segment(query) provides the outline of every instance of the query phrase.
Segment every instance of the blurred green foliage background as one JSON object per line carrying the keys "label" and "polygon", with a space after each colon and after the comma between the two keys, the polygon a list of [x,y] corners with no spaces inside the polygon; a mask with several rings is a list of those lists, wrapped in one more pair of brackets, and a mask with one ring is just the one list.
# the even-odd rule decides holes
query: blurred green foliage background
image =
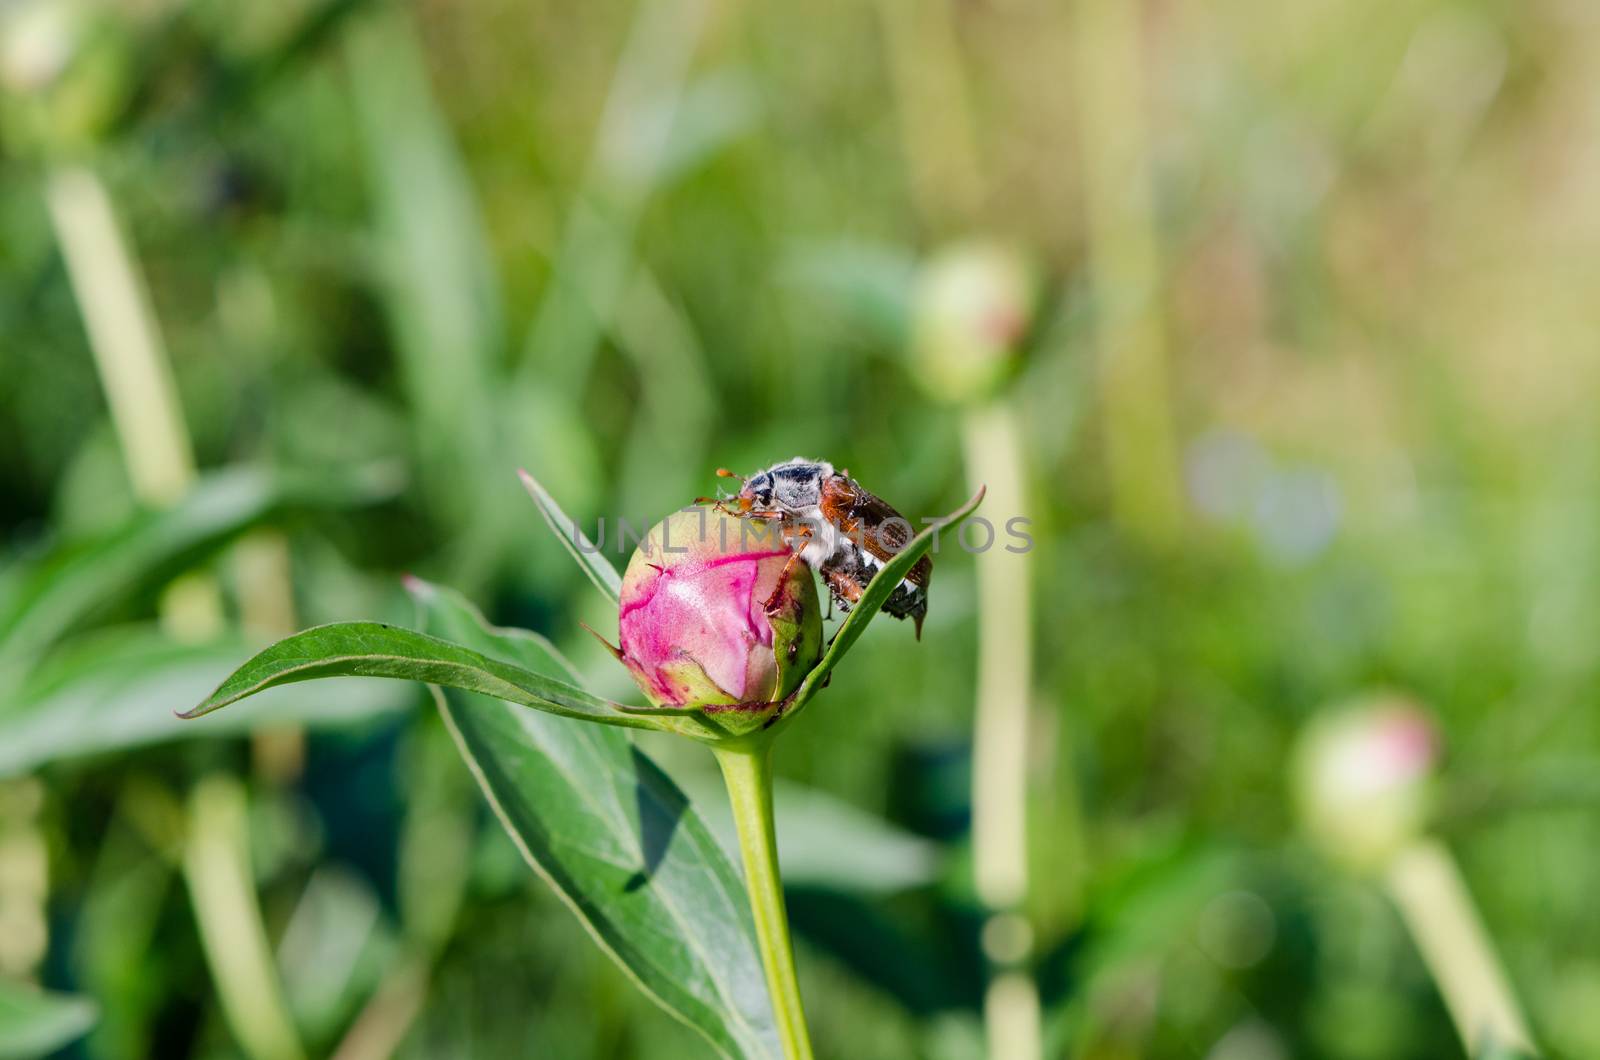
{"label": "blurred green foliage background", "polygon": [[[171,721],[265,638],[335,618],[410,619],[402,572],[460,587],[494,619],[547,633],[607,695],[628,695],[627,677],[578,627],[615,623],[517,485],[528,466],[585,528],[617,514],[643,524],[713,488],[718,465],[747,471],[797,453],[831,458],[914,518],[952,509],[987,472],[962,435],[966,409],[919,386],[914,355],[929,261],[975,239],[1027,261],[1034,292],[1014,373],[991,398],[1021,434],[1023,506],[1036,546],[1019,557],[1033,602],[1013,616],[1034,650],[1026,750],[1031,959],[1049,1056],[1428,1058],[1462,1054],[1439,996],[1380,886],[1341,872],[1303,841],[1288,797],[1290,747],[1317,710],[1375,688],[1405,689],[1433,710],[1445,750],[1434,810],[1539,1040],[1554,1056],[1600,1056],[1597,662],[1600,514],[1595,291],[1600,288],[1600,10],[1579,0],[1319,0],[1298,4],[999,0],[751,5],[685,0],[619,4],[8,0],[0,15],[0,793],[0,977],[92,999],[98,1017],[65,1056],[224,1057],[243,1049],[196,931],[194,835],[206,791],[246,816],[253,886],[295,1031],[311,1055],[691,1057],[702,1043],[649,1005],[524,866],[487,811],[420,688],[318,682],[188,728]],[[780,822],[813,1033],[822,1056],[981,1056],[984,972],[968,840],[978,604],[971,556],[942,549],[925,637],[882,621],[778,751],[778,772],[868,831],[868,852],[842,865],[845,831]],[[108,205],[148,304],[188,437],[173,486],[137,486],[162,426],[145,399],[117,424],[84,321],[96,296],[95,204]],[[650,745],[697,798],[718,799],[699,748]],[[75,226],[95,252],[69,270],[62,254]],[[139,333],[137,313],[114,320],[104,348]]]}

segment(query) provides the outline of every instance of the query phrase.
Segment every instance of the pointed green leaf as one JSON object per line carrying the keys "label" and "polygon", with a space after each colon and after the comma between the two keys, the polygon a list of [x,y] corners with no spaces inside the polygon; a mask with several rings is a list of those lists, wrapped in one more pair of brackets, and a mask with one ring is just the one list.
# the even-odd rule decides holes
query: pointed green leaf
{"label": "pointed green leaf", "polygon": [[200,704],[180,716],[194,719],[268,688],[330,676],[386,677],[460,688],[561,715],[614,725],[656,728],[654,721],[622,713],[615,704],[569,684],[422,633],[376,622],[346,622],[314,627],[273,644],[240,667]]}
{"label": "pointed green leaf", "polygon": [[43,991],[25,984],[0,979],[0,1060],[30,1060],[53,1053],[79,1038],[92,1027],[97,1017],[95,1004],[88,999],[64,994]]}
{"label": "pointed green leaf", "polygon": [[[781,1056],[748,906],[739,877],[702,819],[669,778],[621,732],[543,715],[457,688],[437,692],[440,710],[487,799],[527,861],[565,901],[601,946],[658,1005],[705,1036],[721,1056],[777,1059]],[[491,629],[456,594],[435,590],[419,593],[429,628],[517,667],[572,676],[548,643],[524,631]]]}
{"label": "pointed green leaf", "polygon": [[544,487],[526,469],[520,469],[519,474],[525,487],[553,532],[594,583],[614,604],[619,603],[622,580],[614,566],[563,511]]}
{"label": "pointed green leaf", "polygon": [[444,496],[470,496],[471,481],[458,473],[492,453],[492,420],[482,412],[494,390],[492,366],[504,340],[498,280],[478,205],[462,158],[433,91],[409,10],[394,6],[359,21],[345,38],[355,116],[376,212],[375,225],[384,251],[381,293],[390,318],[404,384],[417,425],[417,442],[429,485],[444,487]]}
{"label": "pointed green leaf", "polygon": [[19,774],[54,761],[128,749],[172,740],[234,736],[264,726],[345,724],[415,705],[421,695],[393,683],[363,682],[340,689],[284,689],[266,694],[204,726],[187,725],[173,714],[173,707],[197,701],[221,680],[250,648],[242,638],[230,637],[199,645],[174,642],[150,626],[105,631],[77,639],[30,678],[12,698],[0,703],[0,776]]}
{"label": "pointed green leaf", "polygon": [[18,682],[32,663],[62,635],[85,618],[171,576],[275,512],[286,508],[360,503],[393,492],[396,476],[386,468],[370,468],[351,475],[305,476],[256,468],[237,468],[205,476],[175,507],[161,511],[143,512],[104,537],[89,543],[63,548],[24,569],[12,569],[0,590],[0,684],[8,677]]}
{"label": "pointed green leaf", "polygon": [[675,108],[669,103],[657,106],[658,113],[648,115],[646,121],[670,123],[671,132],[663,146],[656,179],[665,186],[696,170],[726,147],[755,128],[761,117],[761,95],[748,71],[725,65],[703,74],[687,87]]}

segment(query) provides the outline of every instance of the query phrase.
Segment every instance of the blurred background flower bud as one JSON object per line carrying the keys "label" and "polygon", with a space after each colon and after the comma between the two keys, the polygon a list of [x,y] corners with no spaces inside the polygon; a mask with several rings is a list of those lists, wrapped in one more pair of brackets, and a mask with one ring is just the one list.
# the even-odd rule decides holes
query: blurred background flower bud
{"label": "blurred background flower bud", "polygon": [[1363,871],[1380,869],[1392,855],[1421,832],[1429,810],[1431,779],[1439,748],[1436,729],[1428,713],[1415,702],[1398,696],[1382,696],[1335,709],[1313,720],[1301,736],[1293,765],[1293,782],[1303,825],[1327,854],[1350,868]]}
{"label": "blurred background flower bud", "polygon": [[0,131],[15,151],[44,153],[47,158],[80,151],[101,141],[128,112],[129,103],[139,90],[138,54],[155,46],[147,30],[153,16],[130,6],[108,5],[89,6],[65,0],[24,0],[12,4],[0,3]]}
{"label": "blurred background flower bud", "polygon": [[1018,361],[1019,349],[1031,326],[1036,300],[1036,279],[1024,258],[1009,248],[991,243],[964,243],[942,250],[922,267],[913,296],[912,351],[915,376],[928,391],[943,400],[959,402],[983,399],[1010,377]]}
{"label": "blurred background flower bud", "polygon": [[[662,707],[711,709],[733,730],[741,729],[738,718],[750,718],[752,728],[764,721],[821,658],[821,620],[815,583],[806,565],[790,561],[792,553],[769,524],[734,517],[708,507],[673,514],[652,529],[634,553],[624,574],[619,611],[620,657],[651,702]],[[738,704],[742,710],[716,710]]]}
{"label": "blurred background flower bud", "polygon": [[36,92],[48,87],[65,69],[75,50],[78,28],[75,8],[61,0],[24,0],[20,3],[0,6],[0,81],[8,91],[19,93]]}

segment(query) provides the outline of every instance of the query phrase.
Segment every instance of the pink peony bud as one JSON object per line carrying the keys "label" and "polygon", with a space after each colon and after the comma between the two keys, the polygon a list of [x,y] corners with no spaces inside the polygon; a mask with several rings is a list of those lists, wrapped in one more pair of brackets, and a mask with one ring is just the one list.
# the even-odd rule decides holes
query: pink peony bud
{"label": "pink peony bud", "polygon": [[660,707],[696,709],[766,720],[821,656],[821,623],[814,579],[768,524],[737,518],[709,507],[676,513],[652,529],[632,556],[623,578],[619,611],[620,657],[650,701]]}
{"label": "pink peony bud", "polygon": [[1382,696],[1333,711],[1314,719],[1301,738],[1296,759],[1295,783],[1301,815],[1312,837],[1332,856],[1358,869],[1378,869],[1403,845],[1420,834],[1429,808],[1429,784],[1437,755],[1437,735],[1430,717],[1419,705],[1397,696]]}

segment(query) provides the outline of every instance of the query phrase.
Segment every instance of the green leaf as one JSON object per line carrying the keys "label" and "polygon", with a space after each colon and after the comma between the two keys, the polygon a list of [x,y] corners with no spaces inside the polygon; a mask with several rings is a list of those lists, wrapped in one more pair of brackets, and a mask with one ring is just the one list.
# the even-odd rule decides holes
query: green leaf
{"label": "green leaf", "polygon": [[[412,440],[423,498],[450,529],[446,563],[466,584],[483,585],[495,576],[518,543],[520,506],[512,491],[501,489],[500,478],[477,473],[500,462],[507,452],[556,455],[579,476],[592,451],[589,432],[562,394],[528,392],[514,409],[507,402],[514,392],[500,376],[507,346],[500,276],[471,175],[431,79],[416,19],[408,5],[372,5],[379,9],[356,21],[343,36],[356,123],[373,210],[375,281],[389,326],[414,431]],[[556,441],[551,448],[530,448],[529,439]]]}
{"label": "green leaf", "polygon": [[97,1018],[97,1008],[90,999],[69,995],[42,991],[29,985],[0,979],[0,1060],[20,1060],[48,1055],[78,1039],[92,1027]]}
{"label": "green leaf", "polygon": [[761,116],[761,92],[748,71],[726,66],[701,75],[685,91],[675,107],[670,100],[658,103],[653,114],[647,110],[639,116],[646,123],[670,123],[671,132],[662,146],[656,177],[661,186],[669,185],[699,168],[729,145],[756,128]]}
{"label": "green leaf", "polygon": [[796,690],[793,701],[774,728],[790,723],[823,686],[829,674],[877,615],[885,602],[915,564],[932,546],[935,535],[947,528],[953,528],[975,510],[981,502],[986,491],[981,485],[971,499],[940,523],[927,527],[875,575],[843,624],[839,627],[824,656]]}
{"label": "green leaf", "polygon": [[417,423],[417,443],[429,486],[442,488],[444,497],[470,497],[475,483],[460,471],[490,456],[493,444],[493,420],[482,412],[494,392],[493,365],[504,344],[498,281],[490,248],[467,170],[434,94],[408,9],[395,7],[361,20],[345,37],[353,99],[383,254],[382,292],[400,357],[401,376]]}
{"label": "green leaf", "polygon": [[12,699],[0,704],[0,776],[18,774],[58,760],[149,745],[170,740],[232,736],[260,727],[300,723],[316,725],[344,724],[411,706],[419,698],[402,687],[374,682],[354,685],[338,693],[289,689],[273,692],[205,726],[187,725],[173,715],[174,707],[199,700],[223,678],[249,646],[236,636],[200,645],[176,643],[149,627],[110,630],[77,639],[28,680]]}
{"label": "green leaf", "polygon": [[199,705],[181,715],[185,720],[200,717],[258,692],[280,685],[320,678],[349,676],[395,678],[464,689],[568,717],[622,726],[660,728],[656,721],[623,713],[617,705],[574,686],[435,637],[383,623],[345,622],[315,627],[279,641],[244,663]]}
{"label": "green leaf", "polygon": [[255,468],[237,468],[205,476],[174,508],[142,513],[104,537],[86,544],[62,548],[26,568],[10,571],[0,594],[0,674],[18,682],[38,657],[63,634],[95,612],[124,600],[137,591],[158,584],[257,523],[286,508],[360,503],[394,492],[395,476],[386,468],[371,468],[349,475],[302,475]]}
{"label": "green leaf", "polygon": [[[781,1057],[750,915],[739,877],[702,819],[668,777],[621,733],[613,729],[575,724],[457,689],[436,691],[442,716],[495,812],[530,865],[560,895],[600,945],[658,1005],[705,1036],[722,1056]],[[544,640],[523,631],[491,629],[457,595],[429,588],[419,595],[429,627],[517,667],[572,676],[564,662]]]}
{"label": "green leaf", "polygon": [[563,545],[584,570],[590,579],[613,604],[619,604],[622,580],[614,566],[563,511],[544,487],[526,469],[519,469],[519,475],[525,487],[553,532]]}
{"label": "green leaf", "polygon": [[911,308],[918,271],[918,259],[904,248],[845,240],[831,240],[800,243],[786,253],[780,278],[797,288],[796,295],[821,313],[836,312],[844,325],[856,331],[867,330],[873,339],[895,348],[906,343],[911,330]]}
{"label": "green leaf", "polygon": [[[694,322],[645,264],[640,262],[624,292],[611,327],[611,340],[636,376],[639,397],[624,444],[618,456],[613,495],[626,498],[635,512],[670,511],[699,491],[711,429],[718,423],[715,386],[708,365],[708,352]],[[615,540],[611,553],[624,563],[623,540]],[[622,537],[620,522],[615,532]]]}
{"label": "green leaf", "polygon": [[635,244],[638,224],[651,197],[658,191],[678,128],[677,117],[701,39],[713,24],[711,4],[695,3],[674,6],[644,5],[637,8],[622,59],[610,85],[592,155],[572,205],[549,273],[553,277],[533,317],[516,381],[519,393],[555,392],[575,403],[593,366],[603,334],[636,262]]}
{"label": "green leaf", "polygon": [[323,864],[312,873],[289,918],[275,952],[286,1001],[296,1027],[312,1052],[326,1055],[339,1030],[346,1025],[386,972],[397,965],[399,944],[370,882],[343,866]]}

